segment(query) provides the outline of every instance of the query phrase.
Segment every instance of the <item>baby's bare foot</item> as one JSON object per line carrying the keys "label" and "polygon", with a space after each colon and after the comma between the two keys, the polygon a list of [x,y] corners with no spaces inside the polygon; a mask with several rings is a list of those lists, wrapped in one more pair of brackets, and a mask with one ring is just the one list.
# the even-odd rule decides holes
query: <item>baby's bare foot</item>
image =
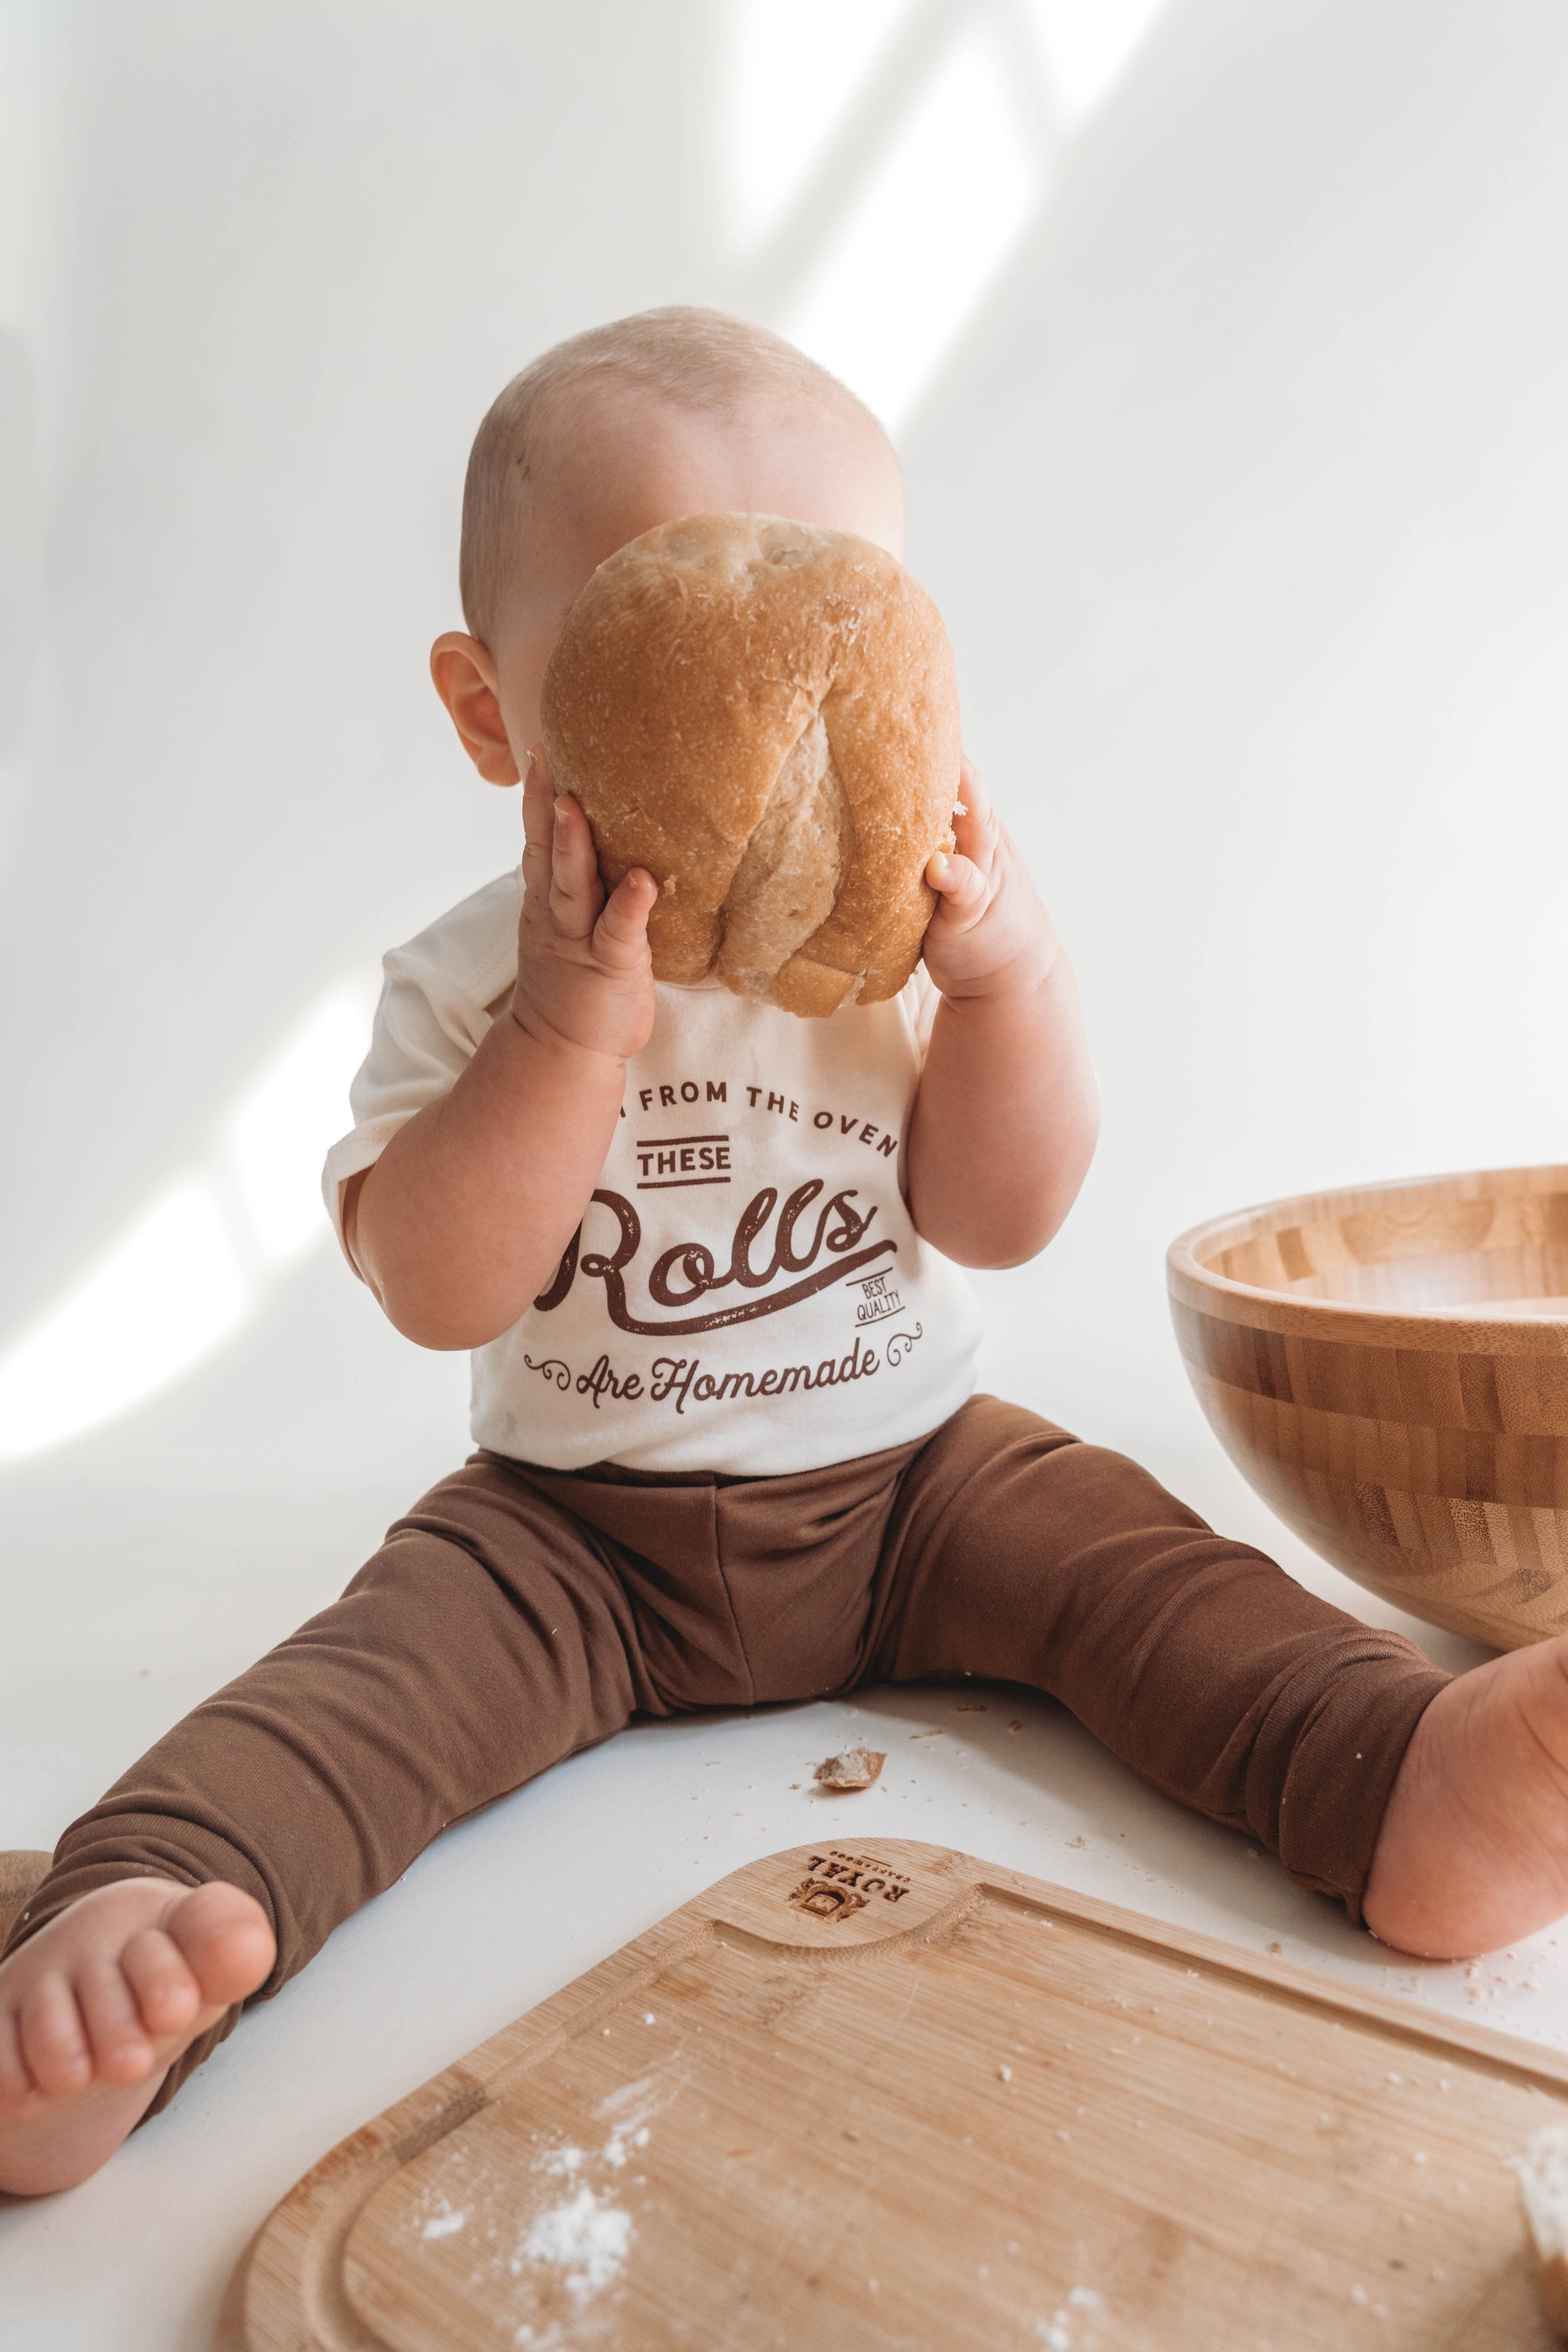
{"label": "baby's bare foot", "polygon": [[1455,1958],[1497,1949],[1568,1913],[1568,1635],[1497,1658],[1458,1678],[1438,1694],[1418,1722],[1384,1814],[1362,1910],[1367,1925],[1383,1942],[1428,1958]]}
{"label": "baby's bare foot", "polygon": [[95,2171],[120,2145],[151,2103],[169,2065],[191,2041],[263,1980],[274,1962],[275,1943],[264,1912],[252,1897],[228,1885],[212,1884],[190,1891],[156,1877],[107,1885],[78,1900],[0,1965],[0,2191],[36,2195],[73,2185]]}

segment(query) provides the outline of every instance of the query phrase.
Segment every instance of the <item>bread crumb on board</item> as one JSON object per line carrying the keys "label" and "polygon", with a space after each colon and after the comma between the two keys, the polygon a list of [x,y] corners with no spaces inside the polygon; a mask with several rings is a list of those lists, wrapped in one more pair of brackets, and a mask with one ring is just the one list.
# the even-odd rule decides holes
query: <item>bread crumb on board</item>
{"label": "bread crumb on board", "polygon": [[885,1753],[860,1747],[829,1758],[816,1765],[814,1776],[816,1782],[829,1790],[847,1791],[869,1787],[878,1780],[885,1761]]}

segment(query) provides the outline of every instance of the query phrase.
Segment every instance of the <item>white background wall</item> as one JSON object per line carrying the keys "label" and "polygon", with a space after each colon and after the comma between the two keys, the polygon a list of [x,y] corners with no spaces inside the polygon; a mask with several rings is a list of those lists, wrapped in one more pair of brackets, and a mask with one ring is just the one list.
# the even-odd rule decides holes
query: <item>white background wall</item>
{"label": "white background wall", "polygon": [[[1164,1318],[1163,1247],[1196,1218],[1300,1186],[1568,1154],[1564,592],[1568,580],[1568,16],[1555,0],[0,0],[0,1844],[43,1844],[175,1716],[338,1588],[389,1516],[464,1452],[464,1369],[398,1340],[331,1253],[311,1202],[378,954],[516,855],[515,806],[473,782],[425,679],[427,641],[454,620],[458,498],[469,435],[493,391],[541,345],[602,317],[671,299],[716,300],[798,332],[896,416],[912,494],[912,561],[950,618],[973,744],[1081,965],[1109,1116],[1085,1201],[1042,1265],[989,1280],[991,1381],[1146,1458],[1199,1504],[1348,1603],[1388,1618],[1278,1530],[1224,1462],[1191,1402]],[[1046,1704],[955,1718],[950,1694],[900,1691],[813,1708],[636,1728],[452,1832],[231,2041],[168,2113],[72,2197],[0,2213],[10,2318],[61,2352],[205,2347],[227,2270],[270,2202],[334,2138],[733,1864],[814,1832],[809,1761],[864,1737],[890,1750],[879,1819],[1147,1910],[1551,2040],[1568,2013],[1568,1955],[1538,1937],[1527,1974],[1405,1969],[1226,1834],[1164,1805]]]}
{"label": "white background wall", "polygon": [[[1080,1209],[1042,1265],[993,1279],[989,1381],[1148,1459],[1212,1508],[1251,1509],[1200,1425],[1164,1320],[1163,1246],[1197,1217],[1305,1185],[1563,1155],[1568,540],[1568,17],[1541,0],[291,0],[215,8],[203,0],[5,0],[0,135],[0,398],[8,429],[0,796],[0,1397],[23,1432],[0,1486],[16,1577],[71,1547],[98,1558],[117,1521],[268,1527],[263,1572],[281,1581],[336,1496],[359,1538],[464,1450],[464,1368],[397,1339],[317,1234],[308,1190],[353,1058],[374,957],[516,855],[516,802],[476,784],[426,681],[427,641],[454,619],[457,505],[470,431],[504,377],[547,341],[605,316],[669,299],[713,300],[800,331],[896,415],[912,499],[911,563],[942,604],[958,647],[971,741],[1079,961],[1108,1108],[1104,1146]],[[90,1367],[72,1442],[37,1443],[73,1396],[61,1362]]]}

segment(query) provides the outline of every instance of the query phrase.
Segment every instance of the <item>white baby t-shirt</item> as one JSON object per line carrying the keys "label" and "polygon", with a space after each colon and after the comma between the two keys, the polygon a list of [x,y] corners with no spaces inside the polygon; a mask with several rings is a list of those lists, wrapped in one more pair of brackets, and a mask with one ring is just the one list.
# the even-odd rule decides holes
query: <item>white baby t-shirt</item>
{"label": "white baby t-shirt", "polygon": [[[903,1146],[937,996],[921,971],[896,999],[810,1021],[719,988],[658,985],[650,1042],[631,1062],[621,1115],[592,1202],[553,1277],[512,1328],[472,1354],[472,1433],[478,1444],[555,1469],[609,1462],[641,1470],[778,1475],[849,1459],[930,1433],[971,1395],[981,1318],[963,1274],[916,1234],[901,1191]],[[343,1182],[374,1162],[406,1119],[451,1088],[514,984],[521,876],[500,877],[389,956],[370,1052],[350,1091],[356,1126],[328,1155],[322,1187],[336,1223]]]}

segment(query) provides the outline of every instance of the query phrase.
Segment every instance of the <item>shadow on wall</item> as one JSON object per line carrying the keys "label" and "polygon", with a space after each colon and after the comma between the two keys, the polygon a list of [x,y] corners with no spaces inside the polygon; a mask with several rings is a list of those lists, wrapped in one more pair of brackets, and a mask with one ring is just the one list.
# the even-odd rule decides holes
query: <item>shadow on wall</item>
{"label": "shadow on wall", "polygon": [[[730,1],[721,8],[712,108],[716,186],[709,211],[722,226],[710,296],[781,329],[850,383],[898,433],[909,425],[1049,194],[1068,143],[1109,92],[1160,12],[1163,0],[887,0]],[[279,1279],[327,1237],[316,1181],[325,1149],[344,1126],[347,1082],[363,1052],[374,995],[368,976],[333,984],[215,1127],[210,1150],[150,1199],[115,1242],[0,1352],[0,1464],[23,1461],[103,1426],[157,1394],[209,1357],[263,1308]],[[0,335],[0,417],[6,452],[0,490],[17,526],[0,536],[0,762],[23,745],[39,590],[36,438],[26,349]]]}
{"label": "shadow on wall", "polygon": [[[0,327],[0,777],[20,762],[27,740],[41,601],[41,572],[39,562],[40,493],[36,392],[29,353],[20,336]],[[0,870],[11,828],[8,809],[0,805]]]}

